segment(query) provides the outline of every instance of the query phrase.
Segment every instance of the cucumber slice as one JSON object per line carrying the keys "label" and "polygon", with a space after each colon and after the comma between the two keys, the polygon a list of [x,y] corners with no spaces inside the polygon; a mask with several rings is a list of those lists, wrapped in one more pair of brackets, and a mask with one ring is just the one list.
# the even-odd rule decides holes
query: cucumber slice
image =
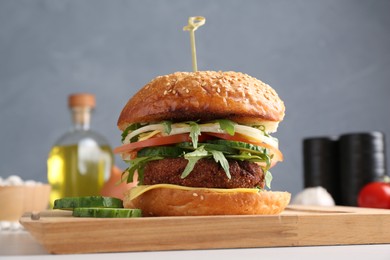
{"label": "cucumber slice", "polygon": [[67,197],[55,200],[53,209],[56,209],[71,210],[75,208],[91,207],[102,208],[123,208],[123,201],[117,198],[98,196],[87,196],[85,197]]}
{"label": "cucumber slice", "polygon": [[183,149],[173,146],[159,146],[157,147],[147,147],[142,149],[137,153],[137,157],[152,157],[156,156],[169,157],[178,157],[182,155],[183,153]]}
{"label": "cucumber slice", "polygon": [[[224,153],[225,154],[237,154],[237,150],[233,148],[222,144],[206,143],[198,143],[198,147],[203,146],[206,151],[219,151]],[[194,150],[192,143],[186,142],[178,144],[178,147],[180,147],[184,149],[187,149]]]}
{"label": "cucumber slice", "polygon": [[219,144],[205,143],[200,145],[204,145],[205,150],[208,151],[218,151],[222,152],[226,154],[236,154],[237,152],[236,150],[228,146]]}
{"label": "cucumber slice", "polygon": [[143,212],[139,209],[111,208],[98,208],[89,207],[85,208],[74,208],[72,216],[77,217],[85,217],[104,218],[130,218],[141,217]]}
{"label": "cucumber slice", "polygon": [[224,145],[238,150],[243,151],[249,152],[253,154],[264,154],[266,148],[264,148],[260,146],[255,145],[246,143],[244,142],[234,141],[218,139],[217,140],[213,140],[207,141],[213,144]]}

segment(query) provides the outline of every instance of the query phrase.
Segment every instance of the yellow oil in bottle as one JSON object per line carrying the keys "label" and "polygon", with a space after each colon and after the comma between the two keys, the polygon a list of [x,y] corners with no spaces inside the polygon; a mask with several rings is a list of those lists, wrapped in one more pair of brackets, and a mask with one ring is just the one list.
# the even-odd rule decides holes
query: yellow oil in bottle
{"label": "yellow oil in bottle", "polygon": [[47,178],[51,186],[50,205],[53,206],[54,200],[65,197],[88,196],[95,196],[100,195],[100,191],[104,183],[109,177],[113,163],[113,159],[112,151],[106,139],[98,133],[90,128],[91,113],[95,105],[95,99],[94,95],[87,93],[77,93],[68,96],[68,102],[72,117],[73,124],[72,128],[62,135],[53,146],[49,153],[47,164],[48,168]]}
{"label": "yellow oil in bottle", "polygon": [[57,145],[52,148],[49,154],[48,161],[48,181],[51,185],[52,190],[50,196],[50,203],[53,207],[54,200],[59,198],[75,196],[88,196],[99,195],[102,187],[105,181],[109,176],[112,165],[113,158],[111,149],[108,145],[102,146],[98,146],[93,140],[87,139],[76,145]]}

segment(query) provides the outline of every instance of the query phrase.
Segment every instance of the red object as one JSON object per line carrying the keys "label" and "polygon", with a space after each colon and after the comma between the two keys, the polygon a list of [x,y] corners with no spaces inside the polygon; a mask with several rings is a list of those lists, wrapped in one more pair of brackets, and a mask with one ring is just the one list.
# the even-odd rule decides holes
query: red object
{"label": "red object", "polygon": [[133,187],[137,185],[137,178],[135,177],[134,181],[131,183],[126,183],[126,181],[122,182],[121,181],[122,170],[116,166],[114,166],[111,172],[110,178],[106,181],[100,193],[103,196],[115,197],[123,200],[124,194],[126,191]]}
{"label": "red object", "polygon": [[[116,153],[130,152],[134,150],[139,149],[146,147],[158,146],[165,145],[180,143],[185,142],[190,142],[192,141],[188,133],[183,133],[185,134],[179,134],[159,137],[155,137],[142,141],[140,141],[132,143],[125,144],[114,149],[113,152]],[[211,138],[207,134],[203,134],[198,137],[198,142],[202,142]]]}
{"label": "red object", "polygon": [[382,182],[371,182],[364,186],[359,193],[358,198],[358,206],[361,207],[377,208],[390,209],[390,183]]}

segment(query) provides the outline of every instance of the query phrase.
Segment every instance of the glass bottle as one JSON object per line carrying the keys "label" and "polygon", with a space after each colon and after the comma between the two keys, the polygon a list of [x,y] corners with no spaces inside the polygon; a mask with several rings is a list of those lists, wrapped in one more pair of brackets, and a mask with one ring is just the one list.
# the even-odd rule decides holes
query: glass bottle
{"label": "glass bottle", "polygon": [[85,93],[71,94],[68,99],[69,107],[71,111],[73,122],[73,127],[61,137],[53,146],[49,154],[48,161],[48,181],[51,185],[50,203],[52,207],[55,199],[66,197],[79,196],[90,196],[99,195],[102,187],[105,181],[109,177],[113,163],[113,156],[111,148],[105,138],[98,133],[90,129],[90,125],[91,113],[95,106],[95,99],[94,95]]}

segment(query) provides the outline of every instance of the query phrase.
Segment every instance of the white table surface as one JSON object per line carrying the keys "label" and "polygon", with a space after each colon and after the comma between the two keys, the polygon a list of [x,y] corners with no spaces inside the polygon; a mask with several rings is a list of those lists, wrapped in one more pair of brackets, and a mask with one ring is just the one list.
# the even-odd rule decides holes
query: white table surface
{"label": "white table surface", "polygon": [[92,259],[96,260],[105,259],[113,259],[117,260],[124,259],[133,259],[140,260],[149,259],[160,260],[164,259],[175,260],[190,260],[225,259],[223,260],[236,259],[287,259],[292,260],[296,259],[331,260],[340,259],[355,260],[359,259],[380,260],[390,260],[390,244],[374,245],[342,246],[299,247],[259,248],[237,249],[201,250],[168,251],[146,252],[108,253],[72,255],[49,255],[46,251],[27,231],[11,231],[0,231],[0,259],[44,259]]}

